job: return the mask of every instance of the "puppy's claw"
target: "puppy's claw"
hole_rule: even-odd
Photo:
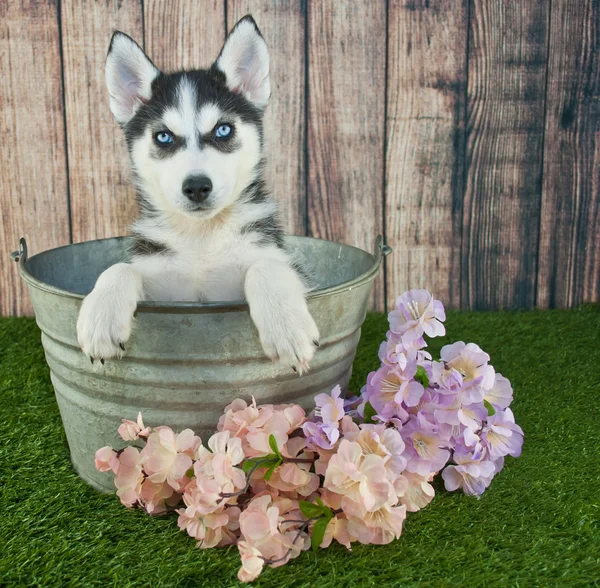
[[[313,340],[313,345],[314,343],[315,347],[319,348],[320,346],[320,345],[319,341],[315,340]]]
[[[121,350],[125,351],[125,347],[123,343],[121,342],[119,342],[119,346],[121,349]]]
[[[94,358],[90,356],[90,358],[89,358],[92,365],[94,364]]]
[[[298,370],[297,369],[295,366],[291,366],[292,369],[296,374]]]
[[[105,360],[102,358],[101,357],[100,362],[103,366],[105,364]]]

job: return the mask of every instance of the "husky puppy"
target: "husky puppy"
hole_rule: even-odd
[[[128,263],[118,263],[101,274],[92,291],[83,301],[77,324],[78,342],[91,360],[121,357],[131,333],[138,301],[247,301],[266,356],[303,373],[318,346],[319,332],[304,300],[308,287],[285,246],[275,204],[264,183],[263,114],[270,95],[269,58],[266,44],[251,16],[246,16],[235,25],[211,69],[165,74],[158,70],[137,44],[126,34],[116,31],[111,41],[106,62],[106,77],[111,111],[124,131],[140,203],[140,216],[132,226],[134,243]]]

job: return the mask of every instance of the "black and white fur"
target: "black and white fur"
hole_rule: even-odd
[[[83,351],[93,359],[121,357],[132,330],[137,302],[143,300],[166,301],[232,301],[246,299],[266,355],[301,372],[306,370],[318,344],[319,332],[304,300],[309,287],[300,276],[289,253],[285,249],[275,202],[268,192],[263,179],[263,114],[270,95],[268,49],[252,17],[241,19],[228,37],[220,54],[210,69],[165,74],[159,71],[130,36],[115,32],[107,56],[106,75],[111,111],[125,132],[134,176],[139,194],[141,215],[133,225],[134,246],[129,262],[116,264],[100,275],[92,292],[84,299],[77,324],[78,340]]]

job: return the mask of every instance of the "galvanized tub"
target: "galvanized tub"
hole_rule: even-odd
[[[354,357],[374,280],[379,271],[383,255],[392,251],[378,238],[374,255],[360,249],[323,240],[301,237],[289,237],[287,243],[304,263],[318,287],[308,295],[308,307],[320,330],[320,346],[306,375],[298,376],[286,365],[273,364],[265,355],[245,303],[175,303],[141,302],[136,310],[136,325],[123,359],[91,363],[77,345],[76,323],[82,299],[92,289],[99,274],[112,265],[124,260],[128,236],[69,245],[28,257],[25,240],[21,238],[21,249],[12,256],[18,261],[21,275],[28,285],[69,446],[74,467],[82,479],[101,491],[114,490],[110,474],[95,471],[93,456],[96,450],[104,445],[123,446],[115,432],[122,418],[134,419],[140,410],[147,426],[168,425],[177,430],[191,428],[203,437],[213,432],[225,406],[234,399],[255,397],[258,403],[298,403],[309,409],[316,394],[329,391],[337,384],[345,387],[349,381]]]

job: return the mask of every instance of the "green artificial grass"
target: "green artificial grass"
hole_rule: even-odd
[[[522,458],[507,458],[505,467],[480,500],[445,491],[438,482],[434,502],[422,511],[408,514],[402,539],[386,546],[354,546],[351,554],[338,544],[315,555],[310,551],[282,568],[266,570],[254,585],[283,587],[444,586],[581,586],[598,585],[600,570],[600,307],[588,306],[570,311],[540,311],[516,313],[449,313],[447,322],[448,338],[433,341],[433,352],[444,343],[460,340],[476,342],[491,355],[493,366],[511,380],[515,391],[514,412],[526,435]],[[32,319],[1,319],[0,324],[0,584],[52,586],[235,586],[239,557],[235,548],[199,550],[192,539],[178,530],[175,516],[153,518],[140,511],[127,511],[114,496],[99,494],[77,478],[71,468],[65,438],[42,350],[39,331]],[[384,315],[370,315],[365,323],[351,386],[357,392],[369,371],[378,367],[377,350],[387,328]]]

